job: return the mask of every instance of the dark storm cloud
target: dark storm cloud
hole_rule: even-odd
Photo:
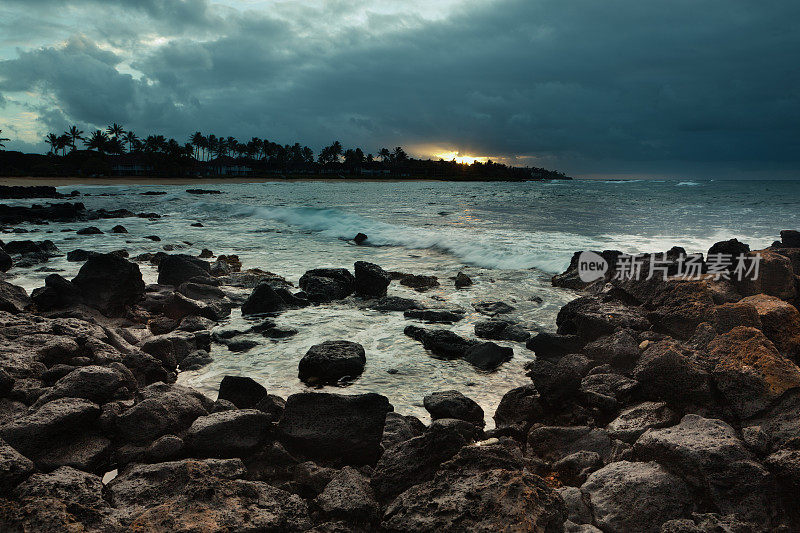
[[[130,11],[138,11],[154,20],[166,22],[177,27],[182,27],[194,25],[202,26],[212,24],[219,19],[212,13],[208,0],[3,0],[9,6],[19,5],[26,8],[37,7],[47,9],[56,9],[65,16],[69,15],[70,11],[79,11],[83,9],[101,9],[105,10],[119,8]]]
[[[216,36],[202,40],[184,36],[127,58],[105,50],[87,38],[75,38],[65,45],[20,52],[17,58],[0,62],[0,93],[41,89],[52,99],[52,105],[72,120],[99,125],[118,120],[144,132],[157,129],[181,139],[198,129],[223,135],[264,136],[283,142],[300,140],[316,147],[337,138],[373,151],[382,145],[428,145],[496,156],[533,156],[574,173],[651,169],[651,173],[749,167],[780,171],[795,168],[800,158],[800,75],[794,65],[800,49],[800,32],[795,31],[800,9],[798,2],[779,0],[766,6],[743,0],[679,0],[661,3],[620,0],[605,1],[503,0],[457,10],[441,21],[397,20],[378,14],[350,32],[310,8],[289,19],[256,12],[227,12]],[[184,7],[204,21],[216,16],[205,2],[132,2],[148,16],[180,16]],[[137,72],[136,78],[121,67],[123,61]]]

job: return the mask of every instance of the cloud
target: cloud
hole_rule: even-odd
[[[259,135],[283,142],[299,141],[318,147],[335,139],[373,151],[382,145],[435,146],[470,154],[543,161],[571,172],[613,172],[642,169],[660,172],[720,171],[736,167],[791,170],[800,160],[800,74],[794,66],[800,37],[793,27],[800,13],[797,2],[777,0],[768,9],[745,0],[676,0],[672,2],[517,0],[476,1],[427,18],[422,11],[400,14],[382,11],[375,2],[362,2],[358,10],[345,5],[275,4],[274,9],[241,11],[216,7],[203,0],[170,1],[114,2],[114,7],[159,20],[171,37],[153,42],[150,27],[135,17],[128,29],[133,38],[109,37],[113,28],[97,26],[63,44],[19,51],[15,58],[0,61],[0,93],[39,91],[41,118],[51,109],[74,121],[96,125],[122,121],[143,133],[157,130],[180,139],[197,130],[244,137]],[[204,28],[202,35],[185,32],[185,23]]]

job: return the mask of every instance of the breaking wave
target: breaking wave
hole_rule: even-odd
[[[351,239],[359,232],[369,235],[367,243],[376,246],[399,246],[411,249],[430,249],[450,254],[458,258],[466,264],[484,268],[515,269],[535,268],[548,273],[555,273],[563,270],[575,248],[571,244],[563,250],[552,250],[553,242],[565,243],[574,242],[578,236],[569,234],[545,233],[529,233],[470,229],[449,227],[427,228],[397,225],[330,208],[288,207],[242,207],[235,212],[239,216],[251,216],[283,223],[330,238]]]

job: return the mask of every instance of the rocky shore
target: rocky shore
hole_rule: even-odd
[[[281,312],[349,298],[364,306],[434,324],[458,322],[465,310],[449,306],[425,308],[414,300],[386,295],[395,281],[423,291],[438,280],[386,271],[373,263],[357,262],[352,269],[315,268],[293,283],[265,270],[244,270],[235,255],[207,260],[161,250],[129,259],[124,249],[107,255],[79,249],[69,253],[84,265],[71,281],[54,272],[32,294],[0,277],[0,531],[499,531],[651,532],[800,531],[800,310],[800,233],[786,230],[770,248],[756,252],[735,240],[718,243],[711,252],[761,254],[760,276],[754,281],[729,281],[706,274],[700,279],[617,280],[611,275],[587,285],[579,278],[577,260],[552,283],[578,293],[558,314],[557,331],[533,333],[506,318],[505,302],[482,302],[475,308],[487,318],[475,326],[476,338],[465,338],[435,326],[408,326],[404,333],[422,344],[434,358],[463,359],[488,373],[510,359],[515,351],[492,341],[512,341],[537,355],[527,369],[532,383],[506,392],[488,430],[482,407],[457,390],[443,390],[422,398],[432,423],[397,413],[384,395],[306,392],[278,398],[248,376],[225,375],[215,399],[175,383],[179,372],[207,364],[212,341],[246,351],[245,332],[276,338],[296,333],[273,322]],[[362,346],[344,339],[320,339],[298,363],[298,377],[310,385],[342,385],[356,379],[370,361]],[[94,213],[72,207],[0,208],[3,225],[25,221],[122,219],[113,231],[123,231],[126,211]],[[0,271],[10,273],[62,252],[46,241],[0,241]],[[254,324],[247,332],[213,327],[238,307]],[[158,265],[158,283],[146,286],[138,266],[145,262]],[[473,281],[460,274],[451,290],[468,290]],[[620,252],[601,252],[613,265]],[[677,262],[679,248],[666,254]]]

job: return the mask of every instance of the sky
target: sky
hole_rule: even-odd
[[[400,145],[415,157],[489,158],[511,164],[555,168],[573,176],[709,178],[800,178],[800,3],[796,0],[427,0],[0,0],[0,124],[7,149],[44,152],[43,136],[76,124],[87,132],[117,122],[143,136],[156,132],[186,142],[193,131],[247,139],[256,136],[284,144],[300,142],[317,150],[335,140],[371,152]]]

